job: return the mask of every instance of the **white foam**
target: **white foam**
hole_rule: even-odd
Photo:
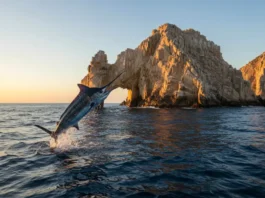
[[[78,143],[73,135],[76,131],[76,129],[75,128],[71,128],[66,131],[58,136],[57,141],[56,143],[53,137],[52,139],[51,137],[50,142],[50,148],[55,149],[61,151],[69,150],[74,148],[78,147]]]
[[[117,140],[115,141],[119,140],[128,139],[132,137],[133,136],[129,135],[123,134],[125,135],[121,134],[111,134],[113,135],[108,135],[107,138],[113,140]]]
[[[145,106],[143,107],[131,107],[131,108],[144,109],[160,109],[160,108],[152,106]]]

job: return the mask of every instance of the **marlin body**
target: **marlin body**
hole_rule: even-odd
[[[57,122],[57,125],[55,131],[51,131],[39,125],[34,125],[37,127],[43,130],[56,140],[59,135],[64,132],[71,127],[74,127],[79,130],[78,123],[84,116],[104,101],[108,96],[112,90],[108,87],[123,73],[121,73],[113,80],[108,84],[100,88],[90,88],[84,85],[80,84],[78,84],[80,91],[79,93],[76,97],[66,109],[62,115],[61,116],[59,122]]]

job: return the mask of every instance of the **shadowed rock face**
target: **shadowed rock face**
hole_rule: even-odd
[[[251,84],[251,88],[257,97],[265,104],[265,52],[264,52],[259,56],[257,57],[246,65],[244,66],[240,69],[242,73],[244,79],[250,82]]]
[[[119,87],[128,89],[128,96],[124,104],[131,106],[157,106],[161,107],[188,106],[197,103],[202,106],[235,105],[256,103],[257,101],[248,81],[244,80],[240,71],[235,69],[224,60],[220,51],[220,47],[209,41],[197,31],[190,29],[183,31],[174,25],[168,24],[164,24],[157,29],[153,30],[151,35],[146,39],[135,49],[127,49],[119,54],[114,64],[109,64],[107,60],[107,56],[103,51],[99,51],[93,58],[89,66],[89,71],[82,81],[82,83],[91,87],[98,87],[106,84],[122,71],[126,72],[113,84],[113,88]]]

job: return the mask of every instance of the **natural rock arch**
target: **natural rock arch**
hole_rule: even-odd
[[[209,41],[197,31],[190,29],[183,31],[174,25],[168,24],[164,24],[157,29],[152,31],[152,35],[146,39],[135,49],[127,49],[119,54],[115,63],[110,65],[107,60],[107,56],[104,51],[100,51],[93,57],[90,65],[88,74],[82,81],[82,83],[91,87],[96,87],[105,85],[118,75],[121,71],[126,71],[113,85],[113,88],[121,87],[128,90],[128,96],[126,100],[126,105],[131,106],[157,106],[161,107],[184,106],[189,106],[197,102],[200,106],[234,105],[256,103],[257,101],[249,83],[243,79],[240,71],[235,69],[223,60],[220,47]]]
[[[255,94],[265,106],[265,52],[263,52],[263,53],[251,61],[240,69],[242,73],[244,79],[250,82],[251,86],[252,89]]]

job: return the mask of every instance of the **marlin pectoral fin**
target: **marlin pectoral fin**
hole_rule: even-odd
[[[72,126],[78,130],[79,130],[79,128],[78,123]]]
[[[46,132],[50,135],[52,135],[52,131],[49,130],[39,125],[33,125],[41,129]]]
[[[90,105],[90,108],[93,108],[95,104],[93,101]]]
[[[80,90],[80,92],[86,93],[88,96],[92,96],[93,94],[101,90],[99,89],[101,88],[91,88],[86,86],[82,84],[78,84],[78,86]]]

